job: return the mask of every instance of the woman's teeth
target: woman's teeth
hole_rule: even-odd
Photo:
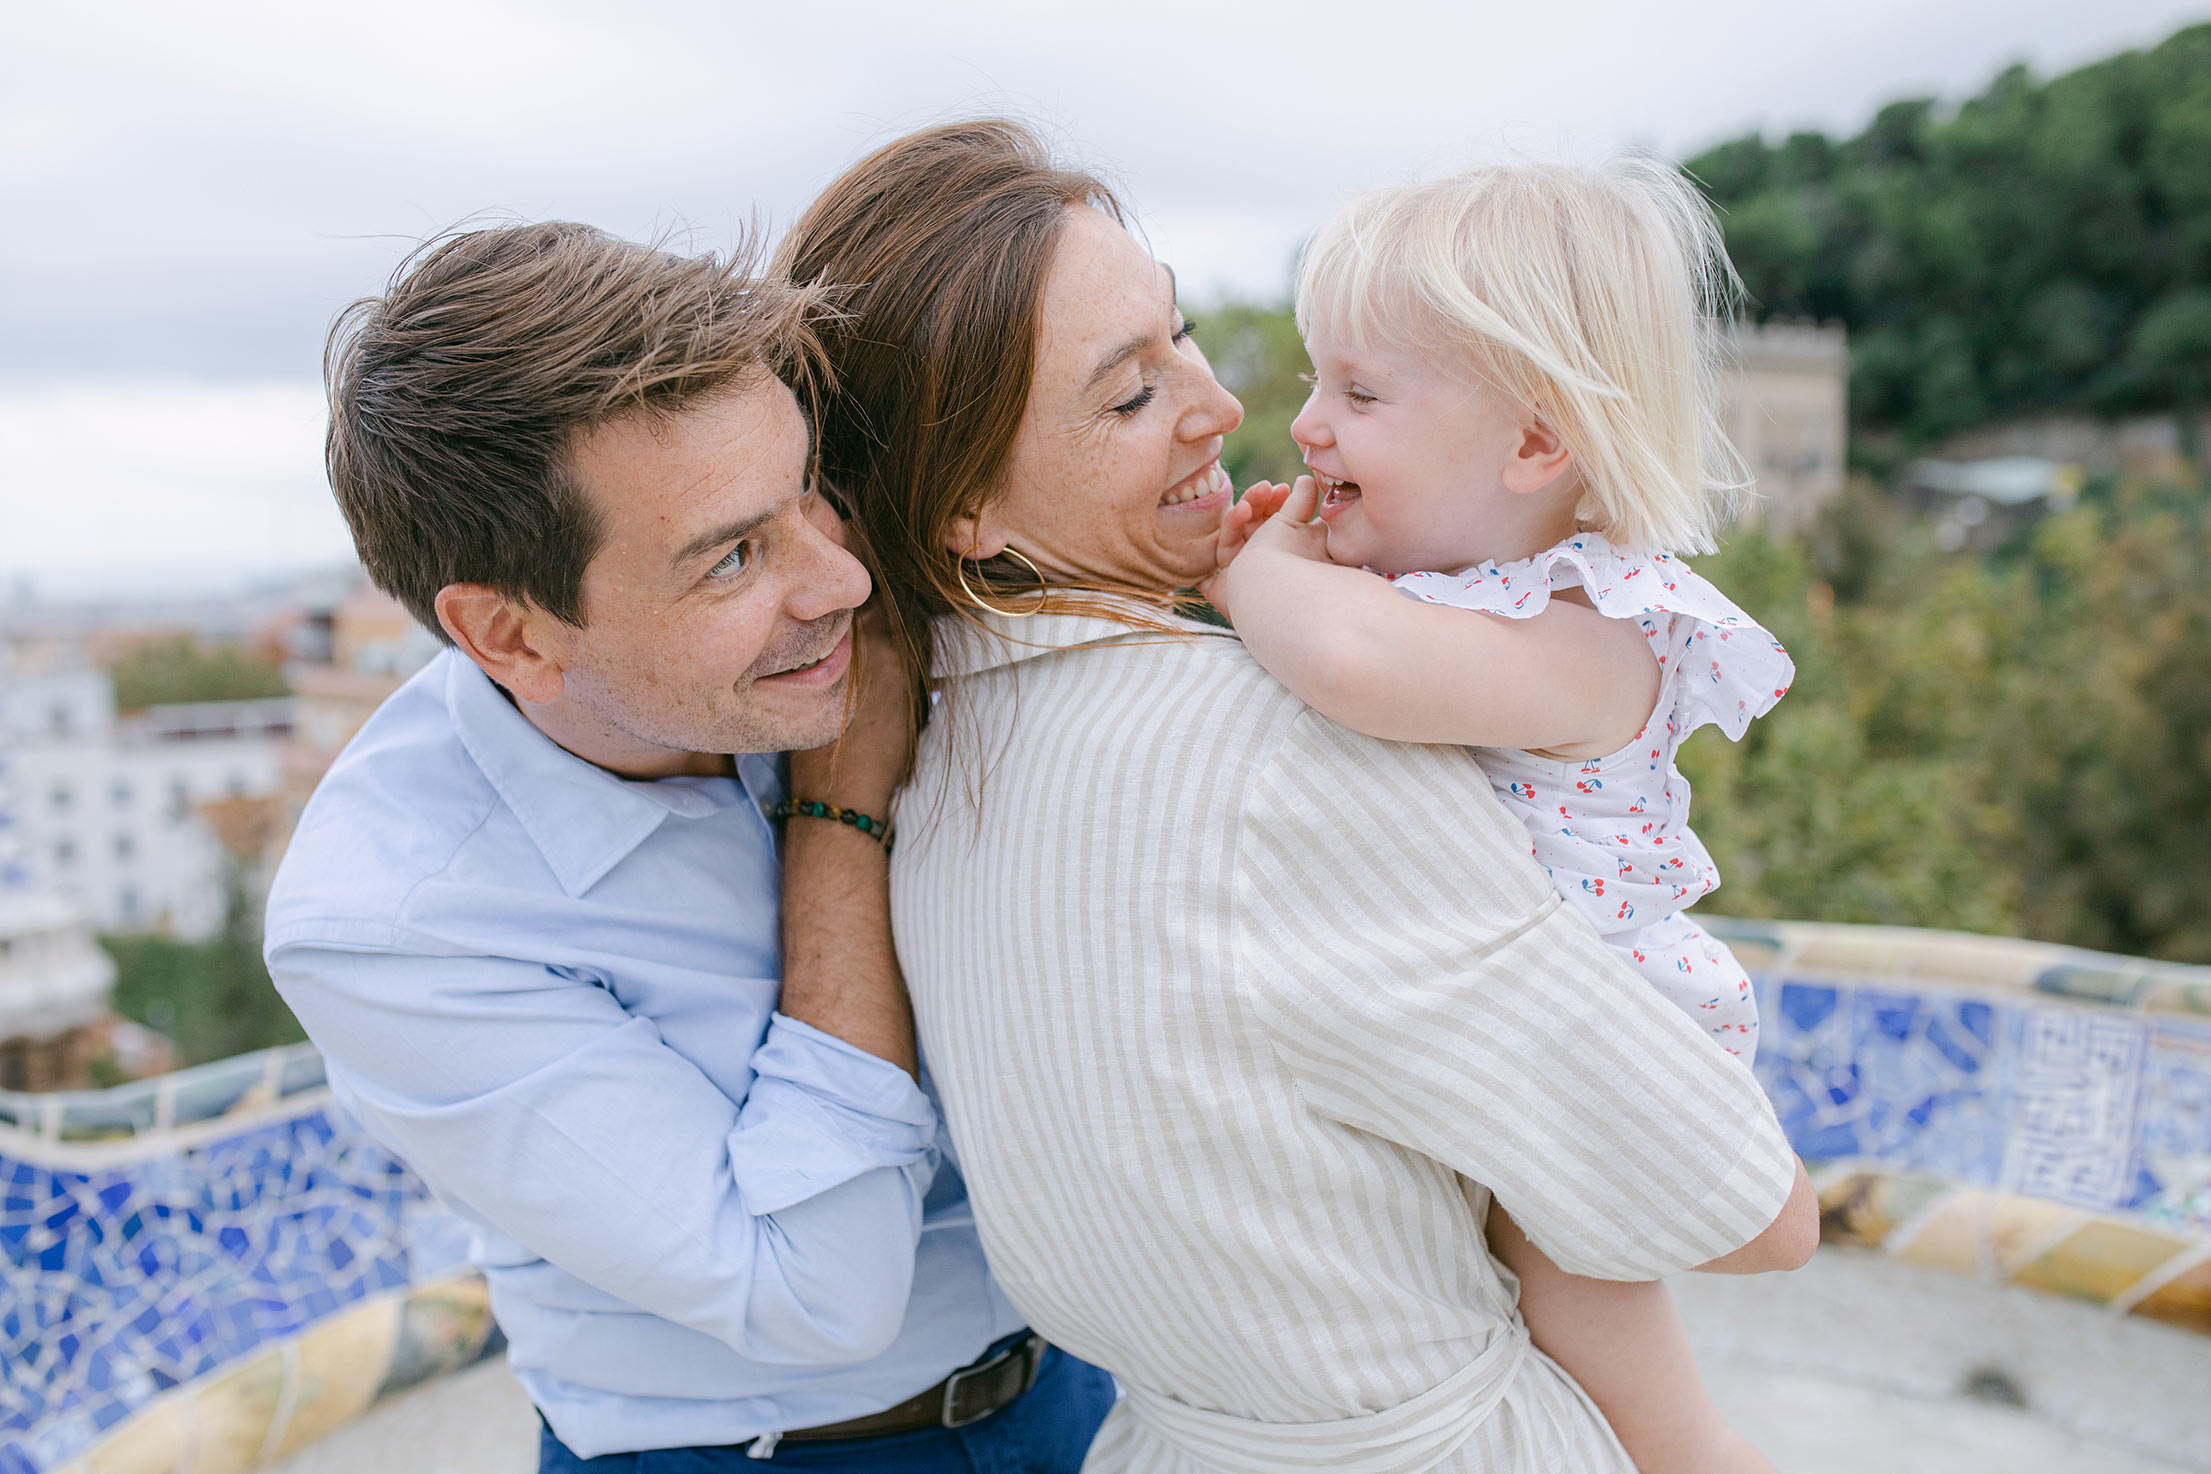
[[[1161,498],[1160,506],[1175,506],[1202,498],[1227,489],[1230,483],[1228,475],[1216,460],[1195,476]]]

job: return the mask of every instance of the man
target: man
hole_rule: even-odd
[[[808,425],[781,372],[804,368],[814,301],[711,258],[683,258],[560,223],[471,232],[437,243],[339,323],[329,358],[331,480],[371,576],[453,645],[393,697],[341,755],[308,807],[272,890],[266,945],[275,982],[324,1053],[338,1097],[480,1230],[478,1250],[515,1370],[544,1417],[540,1470],[752,1468],[751,1460],[870,1470],[1073,1470],[1113,1395],[1103,1375],[1036,1342],[991,1281],[918,1066],[889,936],[880,832],[802,812],[778,846],[768,811],[787,794],[778,750],[818,748],[839,737],[867,649],[854,624],[870,583],[810,480]],[[891,797],[897,743],[883,740],[790,759],[790,797],[879,817]],[[779,883],[792,893],[778,947]]]

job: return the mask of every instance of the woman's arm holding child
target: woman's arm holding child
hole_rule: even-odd
[[[1568,758],[1605,755],[1632,741],[1647,719],[1658,691],[1658,670],[1639,629],[1570,599],[1556,598],[1534,617],[1518,620],[1409,600],[1379,576],[1327,561],[1325,527],[1314,521],[1316,484],[1307,476],[1288,489],[1262,484],[1224,513],[1219,572],[1200,586],[1267,670],[1314,709],[1347,727],[1386,740],[1532,749]]]

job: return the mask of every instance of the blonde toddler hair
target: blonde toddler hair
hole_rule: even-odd
[[[1648,552],[1708,552],[1748,488],[1745,468],[1714,412],[1724,319],[1740,291],[1711,210],[1692,183],[1660,161],[1630,157],[1595,171],[1560,164],[1522,163],[1488,166],[1439,181],[1378,189],[1356,198],[1321,230],[1301,255],[1296,284],[1296,323],[1308,337],[1320,322],[1359,345],[1410,350],[1446,370],[1471,376],[1533,412],[1565,440],[1580,471],[1583,494],[1576,516],[1620,547]]]

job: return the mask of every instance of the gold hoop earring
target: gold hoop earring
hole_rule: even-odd
[[[970,559],[960,558],[955,559],[955,574],[962,590],[971,603],[989,613],[1008,619],[1026,619],[1042,612],[1049,598],[1042,573],[1030,559],[1008,544],[1002,551],[1002,555],[1015,558],[1027,567],[1038,583],[1036,607],[1023,611],[1010,611],[993,606],[981,597],[969,586],[964,573],[964,563]]]

